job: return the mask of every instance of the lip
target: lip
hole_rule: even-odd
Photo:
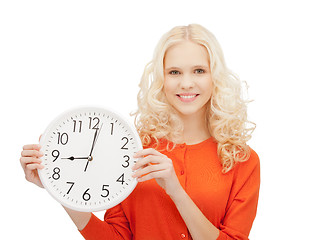
[[[199,95],[200,94],[192,93],[183,93],[181,94],[176,94],[177,97],[180,101],[185,102],[193,102]]]

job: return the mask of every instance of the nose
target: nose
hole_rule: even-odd
[[[195,82],[193,78],[190,74],[184,74],[182,78],[181,77],[180,86],[183,89],[190,89],[194,87],[195,83]]]

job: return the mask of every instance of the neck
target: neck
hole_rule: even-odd
[[[182,116],[183,123],[184,127],[183,136],[183,140],[187,145],[195,144],[199,143],[211,137],[211,135],[209,131],[207,121],[206,123],[205,111],[198,116]]]

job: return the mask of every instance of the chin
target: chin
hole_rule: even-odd
[[[194,117],[197,113],[198,115],[200,111],[197,109],[186,109],[182,108],[184,109],[176,109],[177,113],[181,116],[185,117],[189,117],[193,116]]]

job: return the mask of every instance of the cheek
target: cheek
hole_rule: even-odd
[[[170,95],[171,94],[175,94],[173,93],[175,89],[175,87],[173,83],[171,83],[173,82],[167,79],[165,79],[164,84],[163,90],[166,96]]]
[[[212,92],[214,87],[211,79],[207,79],[202,86],[203,89],[205,89],[206,94],[210,96],[211,98]]]

